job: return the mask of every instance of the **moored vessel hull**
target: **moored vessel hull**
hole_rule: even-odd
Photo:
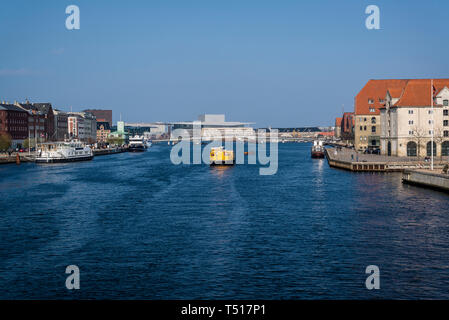
[[[320,151],[312,151],[311,153],[311,157],[314,158],[324,158],[325,154],[324,156],[324,152]]]
[[[36,158],[35,161],[37,163],[58,163],[71,162],[88,161],[93,159],[93,156],[88,156],[87,157],[83,157],[63,158]]]
[[[144,152],[146,150],[144,146],[136,146],[134,147],[130,147],[128,148],[128,152]]]

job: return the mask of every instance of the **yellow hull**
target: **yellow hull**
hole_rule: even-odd
[[[225,150],[224,149],[220,147],[221,148],[212,148],[210,154],[210,164],[213,165],[233,165],[235,160],[234,153],[233,151]]]

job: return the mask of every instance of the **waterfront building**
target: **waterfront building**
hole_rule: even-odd
[[[254,129],[248,125],[252,123],[238,122],[231,122],[225,121],[225,114],[203,114],[198,117],[197,123],[201,132],[201,139],[205,141],[213,140],[217,138],[234,139],[254,139],[256,135]],[[192,138],[193,134],[193,130],[194,122],[172,122],[173,130],[180,129],[184,129],[189,133]],[[171,139],[177,139],[178,137],[174,137],[172,133]]]
[[[354,114],[355,118],[354,131],[354,146],[356,151],[364,151],[367,149],[371,149],[375,150],[380,148],[380,110],[385,104],[385,96],[388,89],[396,91],[401,91],[405,86],[408,80],[392,79],[386,80],[369,80],[366,84],[355,97]]]
[[[28,122],[29,126],[29,135],[31,139],[35,139],[39,142],[51,140],[56,140],[55,134],[54,115],[53,109],[51,103],[30,103],[27,99],[26,102],[20,103],[16,101],[14,104],[18,107],[28,112],[29,116]]]
[[[168,133],[168,124],[161,122],[156,122],[152,123],[125,123],[125,130],[130,136],[135,135],[144,135],[146,139],[158,139],[164,136]]]
[[[127,141],[128,136],[126,132],[125,131],[125,122],[123,121],[118,121],[114,131],[109,134],[109,137],[113,138],[117,138],[122,139],[125,144]],[[112,127],[111,130],[112,132]]]
[[[335,121],[334,133],[334,137],[338,139],[341,138],[341,129],[342,117],[337,117]]]
[[[112,110],[94,109],[87,109],[82,111],[85,112],[92,114],[94,116],[95,116],[97,122],[107,122],[109,123],[109,127],[112,127]]]
[[[55,131],[54,136],[56,141],[63,141],[63,140],[68,138],[69,137],[68,128],[68,114],[65,112],[55,109],[53,110],[54,118],[54,125]]]
[[[80,139],[80,140],[91,144],[96,142],[97,132],[97,127],[96,120],[95,116],[90,113],[86,112],[68,112],[68,133],[69,137],[74,138]]]
[[[424,157],[431,156],[432,152],[431,148],[432,130],[434,137],[433,151],[434,156],[449,156],[449,79],[414,79],[408,80],[402,89],[394,88],[386,89],[385,106],[380,109],[381,135],[381,151],[383,155],[402,156],[407,156],[411,157],[418,156]],[[432,99],[434,105],[432,110]],[[433,81],[433,87],[430,86]]]
[[[107,140],[111,132],[111,129],[109,125],[109,122],[98,122],[97,120],[97,136],[96,138],[97,142],[103,142],[101,143],[107,142]]]
[[[355,120],[354,113],[352,112],[344,112],[343,115],[341,122],[341,139],[347,143],[350,144],[354,143],[354,126]]]
[[[23,146],[24,140],[28,138],[28,112],[20,108],[15,105],[7,103],[0,103],[0,134],[8,134],[11,138],[11,146],[14,148]]]

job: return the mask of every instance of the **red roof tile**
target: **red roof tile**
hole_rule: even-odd
[[[431,79],[413,79],[409,80],[402,95],[400,100],[394,105],[398,107],[417,106],[431,106]],[[449,79],[433,79],[433,85],[436,90],[435,94],[442,90],[445,86],[449,87]]]
[[[396,94],[401,91],[406,85],[408,80],[404,79],[389,79],[385,80],[369,80],[367,84],[360,91],[355,98],[355,115],[379,115],[380,113],[379,109],[384,105],[383,99],[385,99],[387,90],[390,90]],[[370,109],[374,109],[374,112],[370,112]],[[372,103],[369,103],[369,100],[372,100]]]

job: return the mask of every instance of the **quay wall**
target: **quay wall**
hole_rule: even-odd
[[[408,171],[405,171],[403,175],[402,181],[409,184],[422,186],[434,189],[437,189],[449,192],[449,175],[445,174],[441,174],[432,172],[416,170],[412,170]]]

